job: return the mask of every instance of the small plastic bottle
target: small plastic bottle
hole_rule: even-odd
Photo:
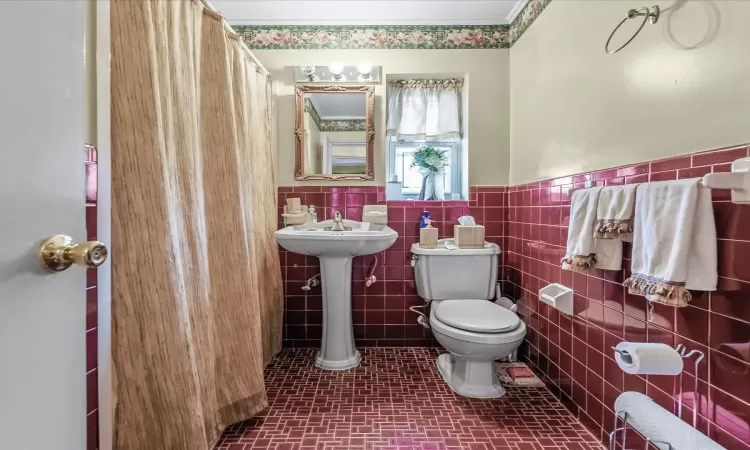
[[[308,213],[310,217],[310,219],[313,224],[317,224],[318,222],[318,218],[316,210],[314,205],[310,205],[308,209]]]
[[[429,222],[425,221],[431,219],[429,212],[426,210],[424,210],[421,217],[419,225],[420,228],[424,228],[427,227],[428,223]]]

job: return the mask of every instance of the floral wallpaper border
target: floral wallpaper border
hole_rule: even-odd
[[[292,26],[256,25],[238,25],[232,26],[250,49],[443,49],[484,49],[509,48],[515,43],[541,13],[551,0],[530,0],[510,25],[469,25],[461,26],[445,25],[423,26],[418,25],[410,26],[318,26],[296,25]]]
[[[366,119],[322,119],[320,123],[320,132],[338,132],[361,131],[366,131]]]
[[[510,25],[509,38],[511,45],[518,41],[523,34],[531,25],[548,5],[551,0],[529,0],[520,13],[516,17],[511,25]]]
[[[247,46],[252,49],[445,49],[478,48],[504,48],[509,46],[508,39],[509,25],[473,26],[305,26],[244,26],[234,25],[234,30],[241,35]]]

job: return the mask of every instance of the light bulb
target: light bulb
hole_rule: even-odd
[[[372,64],[368,62],[362,62],[357,65],[357,70],[359,74],[358,81],[363,82],[368,82],[372,80],[371,74],[372,68]]]
[[[369,77],[373,67],[371,63],[367,62],[362,62],[357,65],[357,70],[359,74],[365,77]]]
[[[301,70],[302,72],[305,76],[308,81],[319,81],[319,77],[315,74],[315,66],[301,66]]]
[[[331,73],[334,81],[345,81],[346,79],[343,73],[345,68],[343,63],[339,62],[335,62],[327,66]]]
[[[336,62],[329,65],[328,68],[334,76],[339,76],[343,73],[344,69],[344,64],[339,62]]]

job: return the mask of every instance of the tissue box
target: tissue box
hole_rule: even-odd
[[[432,249],[437,247],[438,235],[438,229],[433,227],[431,228],[420,228],[420,239],[419,244],[420,248]]]
[[[485,229],[484,226],[478,225],[470,226],[454,225],[454,237],[455,243],[459,248],[468,249],[475,249],[484,248]]]

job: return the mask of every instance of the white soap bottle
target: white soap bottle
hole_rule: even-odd
[[[310,205],[308,209],[309,220],[310,220],[312,224],[316,224],[318,223],[318,219],[316,210],[314,205]]]

